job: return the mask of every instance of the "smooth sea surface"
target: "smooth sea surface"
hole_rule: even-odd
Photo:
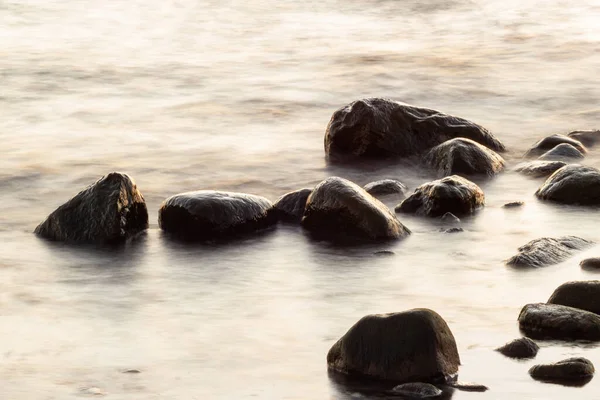
[[[520,246],[537,237],[575,235],[600,242],[598,209],[554,205],[537,201],[533,194],[542,182],[513,172],[527,148],[545,135],[600,127],[600,1],[484,0],[325,0],[315,1],[103,0],[0,0],[0,398],[5,400],[102,398],[111,399],[373,399],[376,395],[337,383],[328,376],[325,358],[330,346],[364,315],[427,307],[441,313],[455,335],[462,361],[459,378],[489,386],[487,393],[454,392],[452,399],[600,399],[600,377],[580,389],[534,382],[526,372],[533,364],[584,355],[600,367],[600,350],[596,345],[544,342],[536,360],[520,362],[507,359],[492,349],[520,336],[516,320],[523,304],[546,301],[555,288],[568,280],[596,279],[600,274],[581,270],[577,263],[588,256],[600,256],[600,246],[579,253],[561,264],[533,270],[517,270],[503,264]],[[450,235],[440,232],[441,220],[399,215],[413,233],[409,238],[390,244],[341,248],[310,240],[299,227],[280,225],[276,230],[222,245],[193,245],[176,243],[161,234],[156,217],[161,202],[170,195],[195,189],[218,189],[263,195],[274,201],[285,192],[314,185],[333,174],[362,184],[382,178],[399,178],[411,189],[437,177],[429,170],[405,163],[348,167],[327,165],[322,138],[332,112],[354,100],[371,96],[386,97],[464,117],[485,126],[507,145],[507,171],[493,180],[477,180],[486,193],[486,208],[461,222],[464,232]],[[122,247],[68,246],[39,239],[31,232],[52,210],[111,170],[130,173],[147,200],[151,227],[143,237]],[[600,148],[592,148],[582,163],[600,168]],[[502,209],[508,201],[525,201],[521,209]],[[402,199],[391,196],[384,201],[391,208]],[[373,255],[381,249],[395,252],[390,257]]]

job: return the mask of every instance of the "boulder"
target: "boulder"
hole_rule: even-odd
[[[504,145],[483,127],[465,119],[444,114],[434,110],[410,105],[392,100],[379,98],[370,98],[355,101],[334,112],[326,130],[324,144],[327,157],[331,160],[342,160],[350,158],[373,158],[406,157],[422,153],[439,144],[456,137],[462,137],[470,139],[496,151],[505,151]]]
[[[525,359],[534,358],[537,354],[539,350],[539,346],[529,338],[520,338],[512,341],[496,349],[499,352],[505,356],[510,358],[521,359]]]
[[[410,397],[411,398],[428,398],[437,397],[444,393],[440,389],[433,385],[428,383],[416,382],[412,382],[399,385],[393,388],[392,393]]]
[[[398,180],[392,179],[385,179],[377,181],[366,184],[363,188],[370,194],[374,196],[381,196],[395,194],[399,194],[404,196],[407,188],[403,183]]]
[[[460,360],[455,340],[448,326],[441,316],[429,309],[415,309],[403,312],[386,314],[369,315],[362,318],[340,339],[333,346],[326,357],[329,369],[345,374],[360,377],[392,381],[399,383],[410,382],[423,382],[430,383],[453,381],[458,371]]]
[[[283,195],[274,203],[274,208],[280,220],[288,222],[300,222],[304,213],[306,202],[313,189],[304,188],[304,189],[297,190]]]
[[[345,179],[337,177],[330,177],[317,185],[307,200],[305,211],[302,220],[302,225],[314,236],[321,239],[336,241],[356,240],[365,241],[372,241],[396,239],[406,236],[411,233],[385,205],[357,185]]]
[[[580,159],[585,157],[585,155],[575,147],[572,145],[567,143],[563,143],[556,146],[539,157],[539,160],[550,160],[573,159]]]
[[[531,148],[527,151],[526,156],[538,156],[554,148],[558,145],[563,144],[569,144],[573,146],[577,149],[582,153],[586,153],[585,147],[582,143],[575,139],[561,134],[555,134],[544,138],[539,141]]]
[[[534,193],[540,200],[547,200],[565,204],[596,205],[600,205],[600,170],[594,168],[576,164],[572,164],[561,168],[551,175],[539,189]]]
[[[589,259],[585,259],[580,262],[580,266],[582,269],[593,270],[600,270],[600,258],[587,258]]]
[[[574,236],[565,236],[556,238],[541,238],[533,240],[518,248],[518,253],[506,261],[506,264],[515,267],[541,267],[558,263],[572,256],[576,251],[585,249],[593,244],[593,242]]]
[[[466,215],[474,213],[477,209],[484,206],[485,200],[483,191],[474,183],[464,178],[454,175],[447,177],[421,185],[406,199],[395,208],[396,212],[411,213],[433,217],[443,216],[446,213],[451,213],[457,215]]]
[[[522,332],[529,337],[535,339],[577,340],[600,341],[600,316],[590,312],[562,305],[538,303],[536,304],[529,304],[523,307],[518,318],[519,326]]]
[[[565,283],[559,286],[553,293],[547,303],[567,306],[591,312],[596,314],[600,314],[600,281],[596,280],[589,281],[574,281]]]
[[[248,194],[207,190],[199,190],[178,194],[170,197],[163,202],[159,211],[159,226],[166,232],[180,239],[194,241],[204,241],[228,239],[239,235],[253,232],[270,227],[277,223],[277,216],[271,202],[263,197]]]
[[[466,175],[476,175],[478,174],[492,176],[502,171],[505,165],[504,159],[500,155],[484,146],[472,140],[464,138],[455,138],[438,145],[429,151],[426,155],[424,160],[426,164],[437,171],[440,176],[447,176],[455,174]]]
[[[144,198],[134,182],[128,175],[116,172],[106,175],[76,195],[49,215],[46,219],[36,227],[34,233],[42,237],[52,240],[68,242],[93,243],[116,243],[125,241],[148,228],[148,213]]]
[[[590,147],[596,144],[600,139],[600,130],[582,130],[580,131],[574,131],[569,133],[568,136],[569,137],[580,142],[586,146]]]
[[[536,178],[548,177],[549,176],[559,169],[567,165],[564,161],[541,161],[537,160],[523,164],[517,166],[516,171],[529,176]]]
[[[513,201],[515,202],[510,202],[503,205],[503,208],[507,208],[509,209],[522,207],[524,204],[524,202],[520,201]]]
[[[535,365],[529,371],[530,376],[537,380],[549,382],[563,383],[567,382],[588,380],[593,377],[595,370],[594,365],[588,359],[580,357],[576,357],[563,360],[556,363]]]

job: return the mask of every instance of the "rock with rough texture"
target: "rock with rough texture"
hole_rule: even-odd
[[[589,281],[574,281],[565,283],[559,286],[553,293],[547,302],[547,303],[567,306],[591,312],[596,314],[600,314],[600,281],[596,280],[591,280]]]
[[[600,205],[600,170],[595,168],[576,164],[572,164],[561,168],[551,175],[539,189],[534,193],[540,200],[547,200],[565,204],[596,205]]]
[[[335,241],[355,240],[372,241],[398,239],[411,233],[385,205],[355,184],[345,179],[337,177],[331,177],[317,185],[307,200],[305,211],[301,224],[314,236],[318,238]]]
[[[586,146],[592,146],[596,144],[600,139],[600,130],[582,130],[580,131],[573,131],[568,134],[568,138],[569,137],[582,143]]]
[[[444,393],[440,389],[433,385],[428,383],[416,382],[410,382],[412,383],[407,383],[396,386],[391,390],[396,394],[412,397],[410,398],[428,398],[437,397]]]
[[[455,138],[438,145],[429,151],[424,158],[426,164],[437,171],[440,176],[447,176],[455,174],[468,175],[478,175],[478,174],[491,176],[495,175],[503,170],[505,165],[505,161],[499,154],[472,140],[463,138]]]
[[[533,366],[529,371],[530,376],[537,380],[550,382],[563,383],[567,382],[587,380],[594,376],[595,370],[593,363],[588,359],[581,357],[574,357],[550,364],[542,364]]]
[[[474,213],[477,209],[484,206],[485,202],[485,197],[483,191],[474,183],[464,178],[454,175],[448,177],[421,185],[406,199],[396,207],[396,212],[411,213],[433,217],[441,216],[448,212],[457,215],[466,215]]]
[[[370,98],[355,101],[335,111],[327,127],[324,141],[326,154],[330,160],[342,160],[350,158],[380,158],[413,156],[424,152],[452,138],[463,137],[473,140],[495,151],[505,151],[504,145],[483,127],[465,119],[444,114],[434,110],[410,105],[392,100],[379,98]]]
[[[126,174],[114,172],[103,177],[93,184],[89,186],[50,214],[47,219],[37,226],[34,232],[39,236],[52,240],[68,242],[93,243],[116,243],[125,241],[148,228],[148,214],[146,204],[143,196],[132,179]]]
[[[304,213],[306,202],[313,189],[304,188],[304,189],[297,190],[283,195],[275,202],[274,207],[280,220],[288,222],[300,222]]]
[[[524,202],[520,201],[513,201],[515,202],[510,202],[503,205],[503,208],[509,208],[509,209],[522,207],[524,204]]]
[[[525,359],[534,358],[537,354],[539,350],[539,346],[529,338],[520,338],[512,341],[496,349],[499,352],[505,356],[510,358],[521,359]]]
[[[518,248],[518,253],[506,261],[506,264],[515,267],[541,267],[558,263],[572,256],[576,251],[585,249],[593,244],[593,242],[574,236],[565,236],[556,238],[541,238],[533,240]]]
[[[585,157],[585,155],[575,147],[572,145],[567,143],[563,143],[556,146],[539,157],[539,160],[550,160],[573,159],[580,159]]]
[[[366,184],[363,188],[370,194],[374,196],[380,196],[396,194],[404,195],[407,189],[407,188],[403,183],[398,180],[392,179],[385,179],[377,181]]]
[[[159,225],[161,229],[180,239],[195,241],[204,241],[228,239],[239,235],[246,234],[270,227],[277,223],[277,216],[271,202],[263,197],[248,194],[207,190],[201,190],[173,195],[163,202],[159,211]]]
[[[580,266],[582,269],[593,270],[600,270],[600,258],[587,258],[589,259],[585,259],[580,262]]]
[[[559,169],[568,164],[562,161],[538,161],[533,161],[517,166],[516,171],[529,176],[536,178],[548,177],[549,176]]]
[[[555,134],[544,138],[537,142],[526,154],[526,156],[533,156],[540,155],[554,148],[559,145],[564,144],[569,144],[574,147],[582,153],[586,153],[585,147],[582,143],[575,139],[571,137],[565,135],[559,134]]]
[[[518,318],[520,329],[527,336],[534,339],[579,340],[600,341],[600,316],[590,312],[566,306],[553,304],[538,303],[536,304],[529,304],[523,307]]]
[[[401,383],[408,382],[448,382],[454,380],[460,364],[460,360],[455,340],[449,327],[440,315],[430,309],[415,309],[404,312],[387,314],[368,315],[362,318],[340,339],[333,345],[327,356],[328,367],[332,370],[345,374]]]

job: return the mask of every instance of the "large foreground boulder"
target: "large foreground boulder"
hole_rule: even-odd
[[[506,264],[515,267],[541,267],[556,264],[570,257],[577,251],[582,250],[592,245],[593,242],[574,236],[565,236],[556,238],[541,238],[533,240],[518,248],[518,253],[506,261]]]
[[[360,157],[369,158],[404,157],[422,153],[447,140],[458,137],[468,138],[496,151],[505,151],[504,145],[483,127],[465,119],[444,114],[434,110],[410,105],[392,100],[379,98],[369,98],[356,101],[334,112],[326,130],[324,143],[326,155],[331,159],[340,159]]]
[[[447,141],[435,147],[428,152],[425,157],[425,163],[435,170],[442,176],[446,176],[455,174],[468,175],[476,175],[478,174],[492,176],[502,171],[505,164],[504,160],[499,154],[472,140],[464,138],[455,138]]]
[[[451,213],[458,216],[471,214],[479,208],[484,206],[485,202],[485,197],[483,191],[474,183],[459,176],[453,175],[439,180],[433,181],[422,185],[415,189],[414,193],[402,202],[395,208],[396,212],[411,213],[433,217],[443,216],[446,213]]]
[[[537,354],[539,350],[539,346],[535,342],[528,338],[519,338],[507,343],[496,350],[505,356],[510,358],[521,359],[525,359],[534,358]]]
[[[271,202],[263,197],[247,194],[206,190],[200,190],[175,195],[170,197],[163,202],[159,211],[159,226],[165,231],[180,239],[195,241],[218,240],[231,238],[238,235],[252,232],[270,227],[277,223],[277,216]]]
[[[366,316],[361,319],[340,339],[333,345],[327,356],[328,367],[333,370],[345,374],[392,381],[399,383],[408,382],[445,382],[453,380],[458,371],[460,360],[455,340],[448,326],[441,316],[429,309],[415,309],[405,312]]]
[[[578,340],[600,341],[600,316],[590,312],[566,306],[551,304],[538,303],[536,304],[529,304],[523,307],[518,318],[520,329],[526,336],[535,339]]]
[[[148,228],[148,213],[144,198],[134,182],[128,175],[114,172],[103,177],[93,184],[89,186],[50,214],[47,219],[37,226],[34,232],[38,235],[45,238],[58,241],[89,243],[116,243],[124,241],[134,236]]]
[[[563,143],[556,146],[550,150],[546,152],[539,157],[540,160],[551,160],[576,159],[580,159],[585,157],[584,153],[572,145],[567,143]]]
[[[550,364],[542,364],[533,366],[529,371],[530,376],[537,380],[556,383],[565,383],[586,381],[592,378],[595,372],[594,364],[588,359],[580,357],[576,357],[563,360],[559,362]]]
[[[539,141],[531,148],[530,148],[526,154],[526,156],[538,156],[554,148],[559,145],[564,144],[569,144],[574,147],[582,153],[586,153],[585,147],[582,143],[575,139],[571,137],[565,135],[559,134],[555,134],[544,138]]]
[[[313,189],[304,188],[304,189],[297,190],[283,195],[275,202],[274,207],[281,221],[292,222],[300,222],[304,213],[307,200]]]
[[[547,200],[565,204],[596,205],[600,205],[600,170],[595,168],[576,164],[572,164],[561,168],[551,175],[539,189],[534,193],[540,200]]]
[[[517,166],[516,171],[529,176],[537,178],[547,177],[551,175],[556,171],[561,168],[568,164],[562,161],[544,161],[536,160]]]
[[[302,222],[303,226],[315,237],[332,241],[347,240],[374,241],[396,239],[406,236],[411,233],[385,205],[354,183],[340,177],[330,177],[316,186],[308,198]]]
[[[596,144],[600,139],[600,130],[580,130],[578,131],[573,131],[568,134],[568,138],[569,137],[578,141],[582,143],[586,146],[592,146]]]
[[[547,303],[552,304],[558,304],[588,311],[600,315],[600,281],[596,280],[589,281],[574,281],[565,283],[559,286],[553,293]]]

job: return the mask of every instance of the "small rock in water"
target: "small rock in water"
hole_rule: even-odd
[[[304,213],[307,200],[313,189],[306,188],[287,193],[282,196],[274,203],[274,207],[280,220],[288,222],[300,222]]]
[[[97,387],[83,387],[85,388],[80,388],[80,392],[85,395],[98,396],[102,396],[106,395],[106,392],[101,389]]]
[[[490,389],[487,386],[475,383],[467,382],[454,382],[447,385],[449,386],[463,391],[478,392],[484,392]]]
[[[596,258],[591,258],[585,259],[580,262],[580,267],[583,269],[596,270],[600,270],[600,257],[594,257]]]
[[[588,359],[580,357],[566,359],[552,364],[543,364],[533,366],[529,371],[530,376],[537,380],[556,383],[567,383],[581,381],[585,381],[593,377],[595,370],[593,363]]]
[[[534,358],[537,354],[539,350],[539,346],[535,342],[528,338],[519,338],[507,343],[501,347],[495,350],[510,358],[525,359],[530,358]]]
[[[391,390],[395,393],[417,398],[428,398],[440,396],[443,392],[440,389],[433,385],[428,383],[414,382],[416,383],[408,383],[396,386]]]
[[[503,208],[515,208],[520,207],[524,205],[524,202],[520,201],[516,201],[514,202],[510,202],[503,205]]]
[[[600,171],[596,168],[574,164],[570,164],[561,168],[551,175],[546,181],[535,193],[536,197],[542,200],[546,200],[564,204],[595,205],[600,205]]]
[[[137,369],[127,369],[129,370],[124,370],[123,373],[134,374],[142,373],[141,372],[141,371]]]
[[[567,165],[564,161],[543,161],[537,160],[528,163],[517,166],[516,171],[529,176],[536,178],[545,178],[551,175],[556,171],[561,168]]]
[[[403,183],[398,180],[392,179],[385,179],[377,181],[366,184],[363,188],[365,190],[370,194],[374,196],[379,196],[395,194],[399,194],[404,195],[407,188]]]
[[[379,251],[375,251],[373,254],[377,256],[391,256],[395,254],[393,251],[385,250],[381,250]]]
[[[567,144],[573,147],[577,150],[582,153],[586,152],[584,145],[580,142],[572,137],[567,136],[559,134],[555,134],[544,138],[539,141],[527,152],[526,156],[530,156],[539,155],[543,153],[553,149],[562,144]]]
[[[565,283],[559,286],[552,294],[547,303],[550,304],[556,304],[575,308],[591,312],[596,314],[600,314],[600,281],[596,280],[592,280],[588,281],[574,281]]]
[[[593,244],[593,242],[574,236],[565,236],[556,238],[541,238],[533,240],[518,249],[518,253],[506,261],[506,264],[515,267],[541,267],[558,263],[572,256],[576,251],[585,249]]]
[[[471,175],[480,174],[492,176],[500,172],[504,169],[505,163],[504,159],[498,154],[492,150],[470,139],[460,137],[445,141],[432,149],[425,155],[424,160],[426,164],[437,171],[440,176],[447,176],[455,174],[466,175]]]
[[[573,131],[568,134],[568,138],[569,137],[578,141],[582,143],[586,146],[592,146],[596,144],[600,139],[600,130],[583,130],[581,131]]]
[[[453,214],[449,212],[446,212],[441,218],[441,219],[443,222],[454,223],[460,223],[461,221],[460,219]]]
[[[563,143],[556,146],[539,157],[539,160],[551,160],[572,159],[570,158],[577,159],[583,158],[585,157],[584,153],[572,145],[567,143]]]
[[[444,230],[442,227],[441,231],[443,231],[445,233],[455,233],[462,232],[465,230],[462,228],[458,227],[455,227]]]
[[[551,339],[569,341],[581,340],[594,341],[600,341],[600,316],[590,312],[575,308],[556,304],[536,303],[538,304],[529,304],[523,307],[518,318],[519,326],[520,330],[528,337],[542,340]]]

